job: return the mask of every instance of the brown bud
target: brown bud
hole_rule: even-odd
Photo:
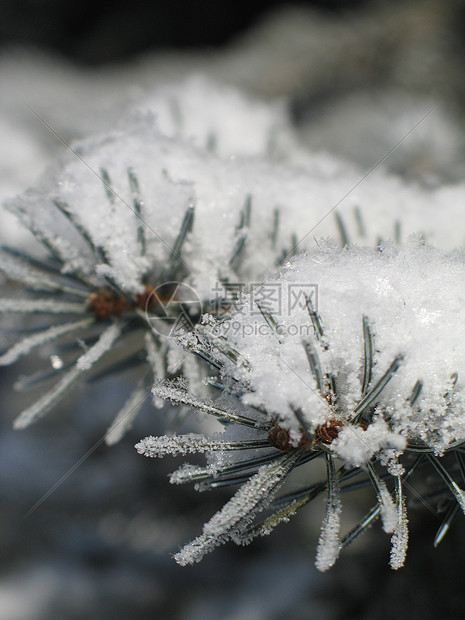
[[[116,316],[121,315],[126,308],[126,302],[123,295],[115,293],[109,289],[105,288],[94,290],[86,300],[87,309],[98,318],[107,318],[111,316]]]

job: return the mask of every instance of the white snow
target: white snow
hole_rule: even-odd
[[[214,331],[213,339],[222,333],[228,346],[239,354],[239,363],[235,364],[226,358],[224,376],[233,375],[250,387],[242,398],[245,403],[263,407],[272,417],[279,417],[287,427],[300,434],[300,427],[294,413],[295,408],[301,409],[312,429],[336,415],[347,424],[330,448],[349,464],[359,465],[384,449],[402,451],[407,441],[422,442],[440,454],[453,442],[465,439],[465,393],[462,381],[465,365],[465,352],[459,344],[465,335],[465,255],[460,251],[445,253],[413,239],[403,249],[385,245],[381,250],[354,248],[341,250],[330,247],[295,258],[276,275],[266,280],[260,289],[245,297],[239,311],[227,320],[202,329]],[[378,403],[377,414],[366,430],[350,421],[361,396],[364,352],[363,317],[368,317],[374,340],[373,388],[397,357],[401,356],[399,366],[373,404]],[[317,351],[322,372],[334,374],[338,391],[338,404],[335,411],[318,392],[303,343],[312,340]],[[315,285],[319,291],[314,300],[323,325],[324,333],[321,343],[315,341],[314,329],[303,296],[296,302],[294,293],[315,291]],[[257,308],[258,292],[261,300],[266,289],[280,295],[280,306],[269,303],[268,308],[278,325],[279,337],[270,327]],[[422,382],[422,391],[412,407],[408,401],[418,380]],[[454,384],[451,377],[458,372],[458,379]]]
[[[136,109],[153,112],[156,116],[158,127],[163,134],[170,137],[181,137],[198,148],[211,151],[222,157],[259,156],[266,158],[284,158],[290,155],[290,147],[295,147],[294,137],[284,100],[262,101],[251,97],[233,87],[212,80],[199,73],[177,82],[163,85],[144,95],[135,105]]]
[[[113,131],[72,145],[77,154],[68,153],[55,173],[46,175],[38,188],[11,202],[10,207],[27,213],[31,220],[77,249],[67,249],[65,268],[72,271],[77,252],[89,261],[89,255],[64,217],[60,217],[52,201],[59,199],[89,233],[95,244],[104,250],[109,262],[92,267],[98,274],[110,276],[127,291],[140,291],[142,277],[148,272],[159,272],[169,258],[189,204],[196,204],[193,229],[182,249],[182,258],[188,271],[187,280],[203,300],[211,299],[221,277],[228,277],[231,282],[257,283],[299,241],[296,251],[315,247],[314,237],[330,236],[341,239],[341,225],[348,239],[374,246],[380,238],[404,241],[410,233],[422,233],[427,240],[447,249],[464,243],[465,233],[455,223],[461,217],[465,186],[459,185],[430,191],[398,180],[377,170],[362,181],[363,172],[328,156],[307,155],[297,167],[284,163],[265,162],[264,158],[236,157],[221,158],[176,138],[170,138],[161,133],[152,113],[132,113]],[[142,223],[136,215],[128,174],[130,168],[136,175],[140,189]],[[139,254],[138,227],[142,226],[148,244],[146,255]],[[250,221],[239,229],[248,195],[251,199]],[[240,236],[246,237],[244,250],[236,260],[232,260]],[[103,182],[106,172],[111,190]]]
[[[407,443],[406,438],[403,436],[391,431],[385,420],[381,418],[377,418],[365,429],[359,427],[355,428],[348,425],[341,430],[336,440],[332,444],[332,448],[336,454],[348,464],[355,466],[359,466],[374,457],[378,456],[380,449],[388,450],[390,448],[394,448],[401,452],[406,447]]]

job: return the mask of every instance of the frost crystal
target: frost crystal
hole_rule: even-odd
[[[76,365],[77,369],[81,371],[89,370],[101,356],[109,350],[121,333],[121,329],[119,325],[115,323],[105,330],[101,335],[96,344],[77,360]]]
[[[405,498],[402,489],[402,482],[400,477],[397,477],[396,482],[397,510],[397,521],[391,541],[392,544],[390,562],[391,567],[395,570],[399,569],[404,565],[408,543],[408,522]]]
[[[251,521],[256,513],[262,510],[269,503],[296,461],[296,455],[283,457],[276,463],[262,466],[254,476],[250,478],[248,482],[244,484],[228,503],[209,521],[204,525],[203,534],[187,545],[175,556],[176,561],[183,566],[200,561],[204,555],[217,546],[226,542],[234,536],[235,529],[239,531]]]
[[[148,457],[162,457],[169,454],[173,455],[180,454],[184,455],[188,453],[203,453],[214,449],[214,442],[209,441],[202,435],[198,435],[191,433],[183,436],[177,436],[147,437],[140,442],[135,446],[138,452]]]
[[[340,518],[342,507],[339,491],[336,485],[334,464],[331,456],[327,455],[328,489],[328,494],[326,510],[326,514],[322,526],[322,530],[318,544],[317,553],[315,564],[318,569],[323,572],[329,569],[335,562],[338,556],[340,548],[340,538],[339,534],[340,526]]]

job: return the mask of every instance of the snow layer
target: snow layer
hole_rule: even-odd
[[[163,134],[170,137],[182,137],[192,144],[199,148],[214,152],[223,157],[238,156],[256,156],[285,158],[290,156],[296,143],[286,105],[284,100],[262,101],[251,97],[232,87],[211,80],[198,73],[175,83],[161,85],[142,96],[135,104],[135,109],[151,112],[156,116],[158,127]]]
[[[283,255],[294,252],[297,241],[299,251],[315,245],[314,237],[331,236],[375,245],[380,238],[403,240],[412,232],[422,232],[426,239],[446,248],[463,244],[465,233],[455,223],[461,217],[465,186],[455,186],[434,191],[427,191],[377,172],[362,180],[362,172],[329,157],[308,155],[300,167],[264,162],[262,158],[218,157],[160,133],[151,113],[134,113],[111,132],[76,144],[53,174],[48,174],[37,189],[10,203],[11,208],[22,211],[23,217],[66,239],[65,269],[94,269],[95,265],[86,264],[86,251],[84,247],[68,248],[76,241],[68,221],[57,212],[54,202],[58,200],[89,233],[96,245],[104,250],[109,263],[95,267],[100,276],[110,276],[127,291],[141,291],[141,279],[149,270],[160,271],[172,252],[187,209],[195,204],[193,230],[183,250],[183,260],[189,274],[187,280],[203,299],[210,299],[219,279],[228,278],[230,282],[258,282]],[[147,251],[143,257],[139,249],[140,227],[146,237]],[[140,219],[136,214],[136,202],[141,211]]]
[[[241,309],[229,319],[211,327],[240,356],[237,365],[225,358],[225,381],[231,375],[246,383],[248,389],[242,397],[243,402],[264,408],[271,419],[278,417],[291,431],[296,442],[300,436],[301,428],[294,411],[299,408],[312,429],[336,416],[348,423],[331,444],[331,449],[348,463],[358,466],[386,448],[402,451],[407,443],[421,443],[440,454],[453,443],[465,440],[465,392],[463,385],[465,354],[461,343],[465,337],[465,254],[460,251],[445,253],[413,238],[403,249],[387,244],[378,250],[354,248],[340,250],[330,247],[294,258],[276,275],[266,280],[263,286],[244,298]],[[371,406],[378,405],[367,428],[358,426],[355,413],[361,400],[364,365],[363,317],[368,320],[374,342],[373,373],[368,389],[373,389],[384,376],[389,379]],[[319,389],[309,362],[308,349],[303,344],[312,343],[322,376],[333,375],[337,388],[338,406],[330,405],[323,389]],[[305,298],[305,287],[321,319],[324,335],[317,340]],[[258,309],[267,289],[281,294],[281,309],[269,305]],[[412,397],[419,385],[422,389],[412,405]]]

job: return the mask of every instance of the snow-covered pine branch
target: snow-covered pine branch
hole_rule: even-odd
[[[47,290],[54,300],[31,297],[29,304],[1,302],[0,311],[59,313],[68,322],[66,314],[80,311],[94,319],[91,325],[76,323],[73,333],[52,320],[49,328],[57,327],[69,338],[92,339],[107,319],[118,317],[123,323],[123,338],[150,332],[153,339],[140,338],[140,357],[154,380],[161,382],[179,366],[192,384],[200,385],[202,376],[199,365],[190,357],[178,357],[174,365],[167,361],[179,354],[169,335],[191,328],[204,311],[219,315],[233,310],[238,297],[271,270],[298,251],[315,246],[314,237],[334,237],[339,243],[358,242],[375,246],[382,239],[393,239],[399,245],[413,232],[446,248],[464,242],[465,234],[454,224],[461,212],[465,191],[464,185],[432,190],[406,184],[377,170],[360,184],[363,172],[330,156],[305,153],[297,144],[278,105],[255,102],[232,91],[195,79],[183,87],[165,87],[113,124],[113,129],[75,143],[52,172],[47,173],[35,188],[8,202],[8,206],[34,235],[48,257],[40,259],[20,250],[4,247],[0,259],[0,268],[9,278],[30,288]],[[281,160],[267,148],[279,133],[278,143],[286,150]],[[207,99],[215,99],[212,113],[205,118],[202,96]],[[137,387],[127,401],[133,404],[139,396]],[[114,440],[130,425],[119,425]],[[232,132],[231,117],[232,113],[238,128]]]
[[[259,469],[288,453],[297,457],[286,477],[297,467],[311,467],[313,459],[327,457],[327,479],[301,488],[268,503],[270,514],[260,525],[250,521],[231,538],[240,545],[271,531],[278,523],[286,521],[300,508],[328,492],[327,511],[318,549],[317,567],[326,571],[343,548],[381,516],[384,531],[392,534],[391,566],[398,569],[404,562],[408,538],[406,507],[403,488],[412,488],[405,481],[422,469],[418,465],[434,465],[443,493],[462,506],[464,493],[454,474],[465,436],[465,393],[459,377],[465,362],[463,348],[455,345],[464,333],[465,311],[461,300],[465,293],[465,255],[458,251],[449,254],[413,239],[403,249],[388,243],[377,249],[327,247],[295,258],[244,298],[238,312],[223,320],[207,317],[203,326],[198,326],[205,347],[217,348],[215,359],[219,360],[219,384],[239,411],[255,411],[263,423],[258,429],[232,416],[227,431],[227,441],[250,440],[243,429],[269,444],[236,458],[215,460],[215,451],[206,449],[210,464],[205,468],[185,466],[173,476],[172,483],[194,481],[199,490],[234,484],[247,485]],[[339,544],[340,492],[367,486],[372,487],[377,504]],[[204,533],[181,555],[182,564],[196,560],[218,543]],[[175,393],[177,402],[187,403],[204,414],[215,414],[216,404],[205,407],[202,401],[182,390]],[[182,340],[189,349],[195,340],[194,336]],[[170,387],[161,395],[174,400]],[[450,527],[450,514],[439,536]],[[335,471],[334,460],[342,461],[343,467]],[[198,440],[207,448],[210,439]],[[235,357],[224,352],[235,351]]]

